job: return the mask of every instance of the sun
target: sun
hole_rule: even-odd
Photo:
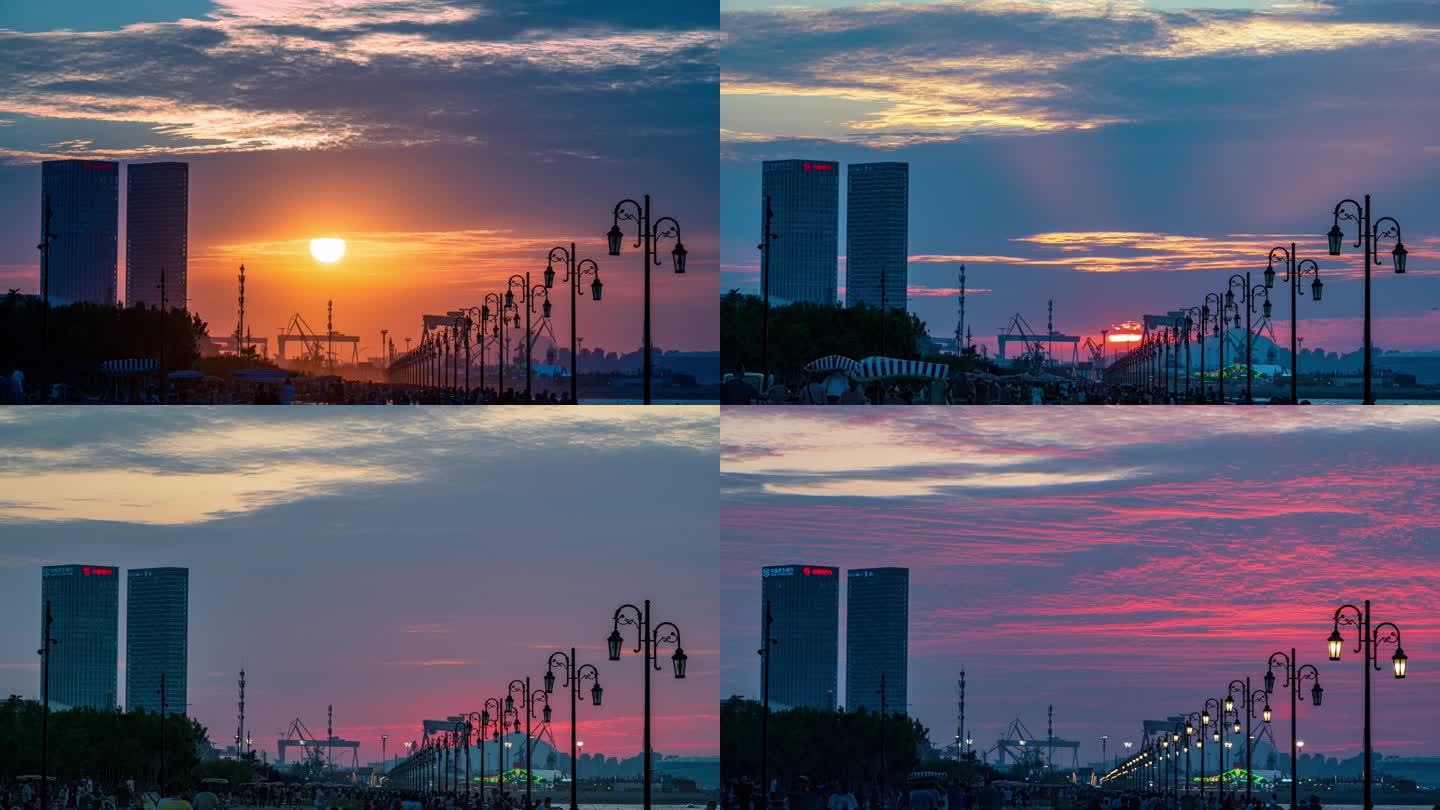
[[[324,263],[333,263],[344,257],[346,250],[346,244],[343,238],[315,238],[310,241],[310,252],[317,261]]]

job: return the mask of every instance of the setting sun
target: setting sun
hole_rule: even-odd
[[[346,246],[345,241],[340,238],[317,238],[310,241],[310,252],[317,261],[324,263],[334,263],[345,256]]]

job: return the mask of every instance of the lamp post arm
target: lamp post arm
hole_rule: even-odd
[[[652,631],[652,649],[653,664],[656,671],[661,670],[658,660],[658,650],[661,644],[672,644],[679,650],[682,646],[679,628],[673,623],[668,621],[657,624]]]
[[[1401,648],[1400,637],[1400,629],[1394,623],[1386,621],[1375,626],[1372,633],[1371,657],[1376,671],[1380,671],[1382,668],[1379,663],[1379,654],[1378,649],[1381,643],[1393,643],[1397,648]]]
[[[1352,199],[1347,198],[1336,204],[1334,211],[1334,226],[1338,227],[1341,220],[1354,220],[1359,226],[1364,214],[1364,208],[1362,204]],[[1362,245],[1364,234],[1363,228],[1357,227],[1357,237],[1353,246],[1357,248]],[[1345,207],[1347,203],[1354,206],[1355,210],[1353,213]]]
[[[627,198],[622,200],[615,205],[613,226],[618,227],[621,221],[634,221],[638,225],[636,240],[631,247],[638,248],[643,244],[644,232],[644,226],[641,222],[644,210],[643,206],[635,200]],[[626,205],[634,206],[633,213]]]
[[[1357,645],[1353,652],[1358,654],[1364,650],[1365,632],[1362,628],[1365,614],[1360,607],[1347,603],[1336,609],[1333,620],[1333,629],[1338,632],[1340,626],[1354,626],[1357,630]],[[1346,611],[1354,611],[1354,616],[1349,615]]]

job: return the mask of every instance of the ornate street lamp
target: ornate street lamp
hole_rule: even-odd
[[[652,625],[649,599],[643,601],[643,608],[627,603],[616,609],[613,618],[612,632],[607,638],[608,660],[619,661],[624,640],[619,629],[622,625],[635,627],[637,635],[635,653],[643,653],[644,685],[643,762],[643,802],[646,810],[651,807],[652,780],[651,708],[651,672],[661,670],[658,658],[658,648],[663,644],[675,644],[675,651],[670,658],[675,679],[683,679],[686,673],[687,657],[683,650],[680,633],[676,625],[668,621]]]
[[[597,669],[591,664],[577,665],[576,648],[571,648],[568,655],[562,651],[552,653],[547,663],[547,670],[543,680],[545,694],[553,694],[556,681],[554,670],[558,665],[565,679],[561,685],[569,690],[571,711],[571,799],[570,810],[578,810],[577,794],[578,774],[578,744],[577,740],[578,724],[577,706],[584,680],[593,680],[594,684],[589,691],[594,706],[599,707],[602,701],[603,689],[600,684]],[[545,708],[547,723],[550,709],[547,701]]]
[[[1291,810],[1298,810],[1298,790],[1297,709],[1301,699],[1302,683],[1306,680],[1313,680],[1315,685],[1311,692],[1314,705],[1319,706],[1323,692],[1319,687],[1318,670],[1312,665],[1297,665],[1296,653],[1293,647],[1288,656],[1283,652],[1277,652],[1272,654],[1267,664],[1264,693],[1268,696],[1273,693],[1276,679],[1273,672],[1278,660],[1284,665],[1285,681],[1283,685],[1290,690],[1291,706],[1291,749],[1292,767],[1291,790]],[[1264,714],[1268,723],[1270,712],[1267,698]]]
[[[1373,353],[1371,335],[1371,267],[1379,263],[1378,244],[1381,239],[1395,238],[1396,244],[1391,253],[1392,265],[1396,274],[1405,274],[1408,254],[1402,242],[1399,222],[1390,217],[1383,217],[1372,222],[1371,198],[1367,193],[1362,204],[1352,199],[1341,200],[1334,208],[1332,229],[1326,234],[1330,256],[1340,256],[1345,236],[1339,224],[1342,220],[1356,221],[1359,231],[1354,247],[1364,247],[1364,321],[1363,344],[1364,358],[1363,400],[1366,405],[1375,404],[1372,387],[1372,373]],[[1347,204],[1355,209],[1353,214]]]
[[[530,679],[527,675],[523,681],[518,679],[510,681],[506,702],[506,710],[525,714],[526,796],[525,807],[533,809],[532,796],[533,774],[532,758],[534,742],[532,738],[532,721],[535,717],[535,704],[537,700],[543,703],[543,718],[545,723],[549,724],[551,712],[547,692],[543,690],[531,690]],[[519,716],[515,720],[515,730],[519,732]],[[520,701],[516,702],[513,697],[520,694]]]
[[[592,259],[576,260],[576,244],[572,242],[568,250],[562,246],[552,248],[547,259],[547,266],[544,274],[545,288],[553,288],[555,277],[553,262],[561,260],[566,272],[560,281],[569,283],[571,294],[570,352],[571,362],[571,404],[578,404],[577,381],[577,363],[578,345],[576,315],[581,280],[585,274],[594,275],[591,285],[593,300],[598,303],[601,299],[602,284],[599,277],[599,267]]]
[[[1247,675],[1243,682],[1237,679],[1230,683],[1227,701],[1231,706],[1235,705],[1233,697],[1238,691],[1241,700],[1234,728],[1235,733],[1240,733],[1239,713],[1243,713],[1245,717],[1244,731],[1246,740],[1246,805],[1249,806],[1253,788],[1253,741],[1251,721],[1255,718],[1257,701],[1264,701],[1263,722],[1269,723],[1271,715],[1268,703],[1268,692],[1262,689],[1252,691],[1250,679]]]
[[[1226,294],[1227,304],[1232,303],[1245,309],[1246,347],[1246,404],[1253,404],[1252,388],[1253,376],[1253,338],[1252,315],[1256,313],[1256,295],[1263,297],[1263,317],[1269,320],[1272,310],[1268,288],[1264,285],[1251,285],[1249,270],[1242,278],[1238,273],[1231,276]],[[1234,294],[1234,290],[1237,285],[1241,285],[1241,295],[1237,298]],[[1238,312],[1236,316],[1237,326],[1239,318]]]
[[[650,276],[651,266],[661,266],[657,248],[662,239],[675,238],[675,246],[671,252],[674,271],[677,275],[685,273],[687,252],[681,240],[679,223],[671,217],[662,217],[652,221],[651,215],[650,196],[645,194],[642,203],[629,199],[622,200],[614,208],[612,228],[606,233],[609,256],[619,256],[625,235],[620,226],[620,221],[635,221],[639,230],[633,247],[643,247],[644,293],[643,328],[643,380],[644,404],[651,404],[651,375],[653,351],[651,337],[651,297]]]
[[[1285,265],[1286,273],[1284,279],[1289,287],[1291,300],[1291,349],[1292,363],[1291,386],[1291,404],[1298,404],[1298,343],[1297,304],[1299,297],[1298,292],[1301,278],[1308,273],[1314,276],[1311,286],[1314,301],[1319,302],[1322,296],[1323,285],[1320,279],[1318,263],[1310,259],[1296,260],[1296,246],[1293,241],[1288,249],[1282,246],[1272,247],[1267,260],[1267,267],[1265,271],[1265,287],[1273,288],[1275,279],[1274,262],[1278,253]]]
[[[1383,622],[1372,627],[1370,601],[1365,599],[1363,608],[1350,604],[1343,605],[1335,611],[1332,632],[1328,640],[1328,652],[1330,661],[1339,661],[1345,642],[1338,629],[1342,626],[1355,627],[1358,635],[1355,653],[1363,653],[1362,666],[1364,673],[1364,789],[1363,794],[1364,807],[1371,807],[1372,777],[1371,670],[1380,671],[1379,645],[1392,643],[1397,647],[1391,659],[1395,679],[1403,679],[1406,675],[1408,660],[1401,645],[1400,629],[1392,622]],[[1398,223],[1396,229],[1398,238]]]
[[[529,271],[522,277],[517,274],[510,277],[506,294],[507,304],[517,307],[515,314],[515,326],[520,329],[520,316],[518,308],[525,308],[525,316],[526,401],[533,401],[532,392],[532,352],[534,340],[538,337],[538,332],[549,320],[551,313],[551,306],[547,287],[543,285],[531,285]],[[532,330],[531,317],[536,311],[536,295],[541,297],[543,305],[541,326]],[[522,293],[517,304],[513,292],[518,285]]]

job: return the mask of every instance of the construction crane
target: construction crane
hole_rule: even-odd
[[[1021,355],[1015,359],[1017,363],[1027,364],[1037,371],[1044,361],[1044,351],[1039,337],[1020,313],[1015,313],[1011,318],[1005,330],[997,336],[998,360],[1003,361],[1007,359],[1007,347],[1009,343],[1020,342],[1023,347]]]
[[[1012,721],[995,745],[982,753],[988,763],[990,755],[995,755],[998,766],[1003,768],[1011,764],[1023,764],[1029,776],[1038,776],[1042,771],[1053,767],[1054,749],[1067,749],[1071,751],[1071,768],[1079,768],[1078,756],[1079,742],[1056,737],[1053,733],[1053,707],[1051,707],[1046,738],[1036,738],[1018,717]]]
[[[286,343],[301,343],[302,353],[298,359],[304,363],[320,366],[328,365],[333,368],[334,358],[333,344],[337,342],[350,344],[352,351],[352,364],[358,366],[359,360],[358,354],[360,338],[356,336],[343,334],[333,331],[333,321],[327,324],[330,328],[327,334],[321,334],[312,329],[301,315],[297,311],[290,319],[277,338],[277,358],[282,361],[286,359]]]

